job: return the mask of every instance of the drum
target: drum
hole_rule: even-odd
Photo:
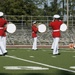
[[[15,24],[11,23],[8,23],[7,26],[7,32],[10,33],[14,33],[16,31],[16,27]]]
[[[60,30],[63,32],[67,30],[67,26],[64,22],[60,27]]]
[[[45,24],[39,24],[38,26],[38,30],[41,34],[42,33],[46,31],[46,27]]]

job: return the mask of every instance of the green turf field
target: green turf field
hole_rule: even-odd
[[[34,51],[30,49],[8,49],[8,55],[4,56],[0,56],[0,75],[75,75],[75,50],[73,49],[61,49],[59,50],[61,54],[59,55],[55,55],[57,56],[52,55],[52,50],[48,49],[39,49],[36,51]]]

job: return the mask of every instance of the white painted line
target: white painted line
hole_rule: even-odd
[[[75,51],[59,51],[62,52],[75,52]]]
[[[10,51],[14,51],[16,50],[12,50]]]
[[[28,57],[34,58],[34,56],[30,56]]]
[[[3,67],[7,70],[49,70],[49,68],[40,67],[36,66],[5,66]]]
[[[26,50],[29,52],[31,50]]]
[[[63,68],[50,65],[46,64],[33,61],[20,58],[13,56],[6,55],[6,57],[7,57],[19,60],[27,62],[36,64],[44,66],[49,68],[53,68],[65,71],[71,72],[75,73],[75,71],[73,70],[71,70]]]
[[[74,55],[73,57],[75,57]]]
[[[54,58],[57,56],[52,56]]]
[[[45,51],[47,50],[43,50],[41,51]]]
[[[71,69],[75,69],[75,66],[70,66]]]

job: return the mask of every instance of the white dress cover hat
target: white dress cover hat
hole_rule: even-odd
[[[60,18],[60,16],[56,14],[56,15],[53,16],[53,18]]]
[[[3,12],[0,12],[0,17],[4,15]]]

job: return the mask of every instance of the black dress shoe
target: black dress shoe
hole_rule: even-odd
[[[56,54],[59,55],[60,55],[60,53]]]
[[[60,53],[56,54],[52,54],[55,55],[60,55]]]
[[[2,55],[4,56],[8,54],[8,53],[7,52]]]

